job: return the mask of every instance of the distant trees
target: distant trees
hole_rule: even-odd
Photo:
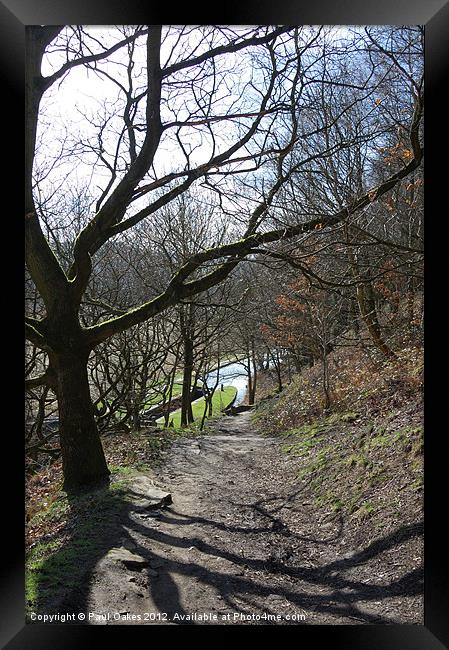
[[[322,365],[322,377],[323,399],[324,408],[329,409],[331,401],[330,374],[328,360],[328,355],[334,348],[337,337],[345,328],[339,323],[342,307],[342,299],[338,294],[324,291],[313,286],[303,276],[288,284],[287,291],[276,298],[277,309],[271,324],[266,324],[262,326],[263,331],[271,338],[288,350],[293,358],[298,369],[307,364],[308,360],[319,360]]]
[[[163,402],[168,384],[167,369],[172,361],[171,352],[175,341],[173,324],[168,317],[163,324],[155,318],[150,327],[139,325],[112,338],[108,342],[97,347],[88,364],[92,396],[95,397],[94,405],[96,409],[97,423],[101,430],[116,426],[127,429],[139,430],[141,426],[142,414],[157,397]]]
[[[399,241],[376,225],[378,203],[391,197],[402,204],[406,223],[406,199],[393,196],[404,179],[417,181],[423,153],[419,138],[422,113],[422,32],[417,28],[354,29],[342,37],[323,27],[197,27],[124,26],[105,29],[101,37],[88,27],[27,26],[26,97],[26,258],[30,288],[27,300],[28,388],[47,387],[57,398],[65,490],[71,491],[107,480],[109,474],[100,440],[94,404],[108,389],[101,371],[90,370],[93,358],[105,371],[115,365],[108,384],[120,387],[128,419],[135,421],[146,383],[145,372],[139,378],[129,370],[134,365],[155,369],[166,352],[158,350],[159,315],[176,306],[184,348],[185,396],[189,393],[191,301],[228,279],[246,256],[285,257],[284,241],[300,247],[311,232],[331,251],[340,241],[346,224],[363,228],[363,239],[345,245],[357,248],[381,239],[383,246],[405,253],[400,268],[415,269],[416,239],[422,233],[419,217]],[[201,220],[209,235],[203,240],[195,230],[195,246],[166,254],[173,241],[173,203],[191,191],[186,228]],[[76,72],[81,84],[95,78],[96,104],[79,104],[77,121],[66,105],[65,124],[59,121],[51,108]],[[374,154],[382,147],[400,147],[392,163]],[[118,354],[107,359],[99,350],[113,337]],[[84,179],[89,192],[76,190],[75,172]],[[354,159],[359,159],[360,176],[348,173]],[[219,221],[221,229],[218,240],[210,236]],[[368,281],[359,270],[355,285]],[[133,341],[123,334],[135,327]],[[356,223],[362,213],[369,223]],[[333,183],[337,197],[328,192]],[[380,220],[388,215],[387,203]],[[90,394],[96,384],[98,396]]]

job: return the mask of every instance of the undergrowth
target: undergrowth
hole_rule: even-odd
[[[326,413],[320,403],[320,367],[310,368],[294,378],[290,385],[278,396],[261,402],[253,417],[258,429],[266,435],[277,435],[281,440],[281,450],[297,462],[297,478],[308,485],[317,504],[330,511],[361,522],[371,519],[375,527],[386,526],[385,519],[400,519],[404,508],[419,509],[423,487],[423,469],[422,380],[423,366],[422,351],[418,348],[408,348],[398,353],[398,358],[393,361],[377,361],[374,373],[371,360],[360,350],[334,352],[329,362],[338,370],[333,379],[333,401],[331,410]]]

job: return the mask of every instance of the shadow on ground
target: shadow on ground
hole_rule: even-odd
[[[421,568],[403,573],[396,579],[386,584],[369,584],[348,575],[354,567],[362,567],[381,554],[423,534],[423,522],[403,526],[354,553],[350,557],[338,558],[321,566],[310,567],[294,564],[282,557],[261,559],[247,554],[244,558],[233,548],[224,549],[210,541],[210,535],[201,536],[201,531],[213,532],[218,541],[222,532],[250,535],[269,535],[275,532],[287,540],[324,546],[335,544],[345,524],[341,516],[337,532],[325,540],[293,533],[275,513],[282,507],[281,502],[269,509],[279,497],[272,497],[249,504],[234,504],[255,510],[265,523],[261,526],[235,526],[208,517],[189,517],[170,506],[157,513],[144,514],[131,504],[122,489],[104,488],[90,495],[72,500],[68,519],[64,532],[66,539],[62,547],[35,570],[33,579],[38,578],[36,602],[32,606],[33,611],[41,613],[65,612],[86,613],[90,611],[90,593],[97,576],[97,566],[111,548],[123,546],[145,559],[149,565],[138,573],[146,590],[144,601],[148,599],[156,609],[167,614],[169,619],[175,614],[187,615],[180,595],[179,582],[189,580],[215,591],[222,607],[245,612],[271,612],[269,600],[261,611],[260,599],[279,597],[288,601],[291,606],[309,613],[351,618],[356,623],[396,623],[401,621],[361,610],[358,603],[418,595],[423,592],[423,574]],[[200,552],[200,559],[186,560],[184,551],[193,547]],[[241,570],[230,574],[220,569],[220,561],[229,563]],[[117,593],[116,612],[124,610]],[[214,565],[200,560],[211,556],[215,559]],[[190,602],[189,611],[195,611],[195,602]],[[150,567],[158,567],[157,578]],[[153,525],[156,520],[161,529]]]

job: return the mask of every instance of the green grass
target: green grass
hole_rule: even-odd
[[[362,520],[387,507],[384,502],[374,503],[367,499],[367,495],[381,488],[384,483],[394,477],[394,470],[390,470],[388,466],[390,449],[397,449],[396,454],[402,454],[403,461],[408,464],[414,480],[410,489],[417,491],[422,489],[422,464],[420,458],[423,446],[423,426],[408,426],[395,430],[388,430],[385,423],[376,427],[371,423],[362,429],[347,430],[347,424],[357,420],[358,414],[352,411],[345,413],[336,413],[329,416],[277,434],[286,441],[280,446],[283,452],[300,459],[299,470],[297,475],[300,480],[307,480],[318,504],[336,511],[343,511],[347,514]],[[331,435],[333,430],[344,431],[345,435]]]
[[[233,401],[238,390],[232,386],[225,386],[223,391],[219,390],[215,391],[212,402],[213,412],[213,416],[217,416],[224,409]],[[192,408],[194,420],[194,423],[200,424],[204,412],[205,404],[205,398],[200,398],[192,403]],[[181,409],[179,409],[170,414],[170,418],[169,422],[173,422],[173,428],[180,428],[181,416]],[[163,416],[156,421],[158,425],[163,425],[164,421]]]
[[[59,521],[66,520],[66,528],[69,538],[57,537],[48,541],[38,542],[26,555],[25,585],[26,605],[27,612],[38,611],[46,599],[56,596],[67,588],[74,587],[82,583],[85,578],[84,573],[93,567],[94,563],[102,556],[102,548],[107,547],[111,533],[111,524],[114,528],[114,519],[125,509],[127,502],[122,482],[118,480],[108,488],[102,488],[92,493],[78,497],[70,503],[66,495],[62,493],[52,506],[32,520],[29,524],[34,524],[38,518]]]
[[[163,394],[159,391],[154,391],[154,393],[149,395],[146,400],[141,406],[141,410],[146,410],[163,402]],[[182,392],[182,383],[176,382],[173,385],[171,398],[174,399],[180,396]],[[124,418],[127,413],[125,408],[119,408],[116,413],[116,417],[119,419]],[[168,396],[168,388],[167,390],[167,398]]]
[[[155,391],[154,394],[149,396],[144,404],[144,408],[149,408],[158,404],[162,401],[162,395],[160,391],[158,392]],[[172,400],[182,394],[182,383],[174,383],[172,391]],[[167,391],[167,397],[168,395],[168,389]]]

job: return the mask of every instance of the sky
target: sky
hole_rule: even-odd
[[[98,157],[88,151],[90,143],[97,147],[98,141],[96,135],[103,116],[117,108],[118,87],[112,80],[82,66],[74,68],[43,97],[39,128],[35,170],[40,172],[42,195],[49,196],[59,185],[59,180],[69,173],[69,178],[63,184],[73,187],[87,186],[97,195],[111,177],[103,165],[94,164]],[[164,135],[155,158],[155,170],[158,177],[179,168],[186,163],[178,145]],[[206,139],[204,129],[199,132],[191,130],[183,137],[183,146],[192,153],[192,164],[203,163],[212,150]],[[124,63],[127,59],[126,51],[119,50],[106,62],[101,62],[101,68],[112,78],[126,86],[127,72]],[[47,76],[66,62],[66,54],[56,41],[51,48],[52,52],[43,59],[42,73]],[[123,125],[119,116],[110,118],[103,134],[105,149],[111,151],[107,159],[112,162],[118,130]],[[111,27],[94,26],[86,29],[91,37],[102,44],[114,43],[124,37]],[[162,65],[173,58],[173,47],[177,41],[177,30],[167,29],[165,34],[161,52]],[[172,111],[162,108],[163,121],[172,121],[177,113],[177,119],[181,119],[185,108],[182,98],[170,98]],[[140,37],[134,56],[136,74],[140,71],[145,78],[145,37]],[[196,30],[186,36],[181,52],[182,57],[188,56],[189,50],[202,47]],[[220,109],[230,106],[240,95],[234,96],[227,88],[220,98]],[[218,146],[224,146],[230,135],[229,131],[215,127]],[[240,69],[240,84],[246,83],[254,72],[249,67]],[[62,152],[71,149],[76,153],[55,161]],[[232,56],[227,55],[226,66],[234,66]],[[93,52],[99,51],[98,44],[92,39]]]
[[[106,160],[112,161],[118,134],[123,122],[119,115],[113,116],[114,111],[120,108],[118,88],[114,81],[127,84],[126,51],[117,52],[99,66],[110,78],[81,66],[75,67],[44,96],[38,136],[39,142],[36,158],[36,172],[41,179],[42,195],[52,195],[55,201],[68,189],[85,186],[96,196],[109,180],[109,172],[101,165],[96,164],[97,156],[90,148],[98,146],[98,130],[101,125]],[[259,89],[265,86],[262,69],[238,55],[225,55],[217,59],[217,73],[226,71],[221,80],[218,109],[222,111],[236,102],[249,110]],[[173,53],[177,52],[181,59],[208,47],[208,26],[205,30],[205,43],[201,40],[199,30],[187,28],[182,42],[178,42],[179,29],[169,27],[165,29],[161,57],[162,64],[173,61]],[[164,135],[155,158],[155,176],[179,169],[186,162],[178,144]],[[211,153],[211,140],[204,126],[199,129],[181,130],[183,146],[192,153],[192,165],[204,162]],[[123,39],[123,34],[112,26],[87,27],[88,45],[95,52],[105,45]],[[176,95],[177,89],[175,85],[164,98],[162,109],[163,122],[184,118],[186,111],[185,96]],[[44,57],[42,71],[46,75],[59,68],[66,60],[64,38],[51,44],[49,56]],[[134,58],[135,83],[139,91],[144,89],[143,81],[137,82],[140,72],[145,78],[145,37],[140,37]],[[223,149],[235,136],[235,124],[226,122],[223,128],[215,127],[216,146]],[[353,28],[333,25],[328,43],[332,46],[349,37]],[[204,103],[204,81],[195,88],[197,97]],[[303,28],[304,38],[309,38],[314,28]],[[251,182],[256,184],[263,176],[252,173]],[[239,201],[235,207],[228,201],[228,209],[239,209]],[[260,196],[259,190],[248,190],[249,194]],[[106,127],[102,124],[104,116],[108,116]],[[77,41],[72,39],[70,46],[75,47]],[[235,30],[248,30],[246,26]],[[251,80],[253,88],[248,85]]]

